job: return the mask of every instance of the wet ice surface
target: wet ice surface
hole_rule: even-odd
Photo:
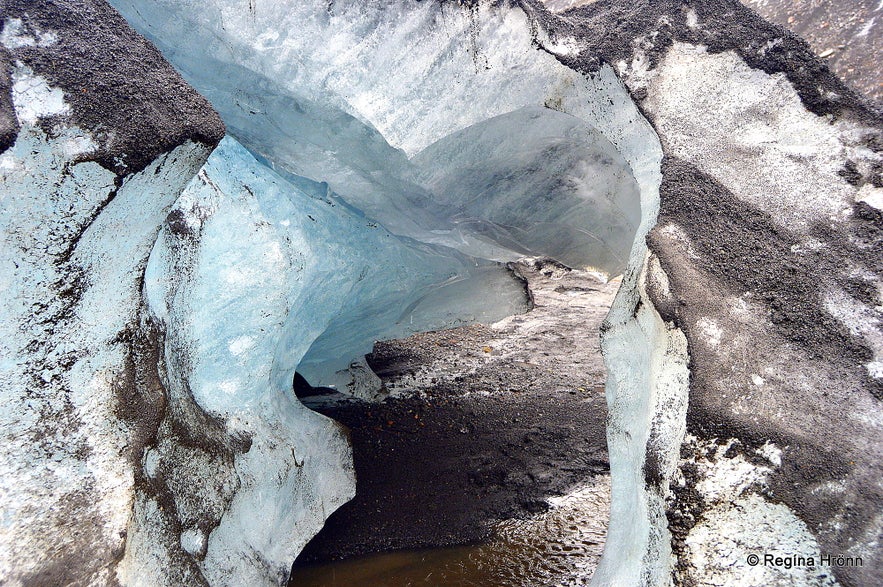
[[[303,552],[290,585],[471,585],[482,586],[585,585],[602,552],[608,516],[609,482],[605,433],[604,370],[597,341],[598,329],[619,283],[603,283],[586,272],[570,271],[554,263],[532,260],[518,267],[530,283],[536,306],[531,312],[486,326],[478,325],[422,334],[376,345],[368,360],[384,381],[392,397],[383,403],[353,403],[330,397],[309,397],[304,402],[350,427],[357,478],[357,497],[330,518],[324,530]],[[339,557],[356,557],[328,564]]]

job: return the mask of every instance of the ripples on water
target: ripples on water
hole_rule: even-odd
[[[340,562],[296,569],[290,584],[302,587],[405,587],[409,586],[496,587],[582,587],[587,584],[602,554],[609,514],[609,476],[599,476],[591,483],[566,496],[550,500],[550,510],[530,520],[510,520],[500,523],[496,529],[496,536],[488,543],[467,546],[385,553],[350,559]]]

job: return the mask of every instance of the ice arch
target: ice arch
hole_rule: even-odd
[[[509,5],[398,1],[380,4],[356,2],[206,2],[113,0],[128,21],[156,43],[185,76],[222,114],[231,135],[177,204],[172,217],[196,237],[196,249],[167,225],[150,262],[155,290],[151,304],[167,331],[166,355],[173,358],[185,348],[196,369],[176,374],[204,409],[259,435],[310,419],[283,397],[296,365],[316,383],[358,384],[347,367],[372,339],[515,307],[514,287],[487,264],[529,254],[552,254],[570,263],[617,273],[628,268],[607,339],[641,349],[634,361],[612,366],[615,384],[609,401],[623,403],[611,438],[614,502],[611,548],[630,547],[607,575],[637,574],[650,541],[659,549],[658,572],[664,572],[667,540],[650,534],[647,496],[634,480],[646,447],[654,398],[635,401],[667,362],[654,354],[664,330],[649,304],[644,327],[622,334],[639,297],[637,283],[646,253],[644,236],[655,221],[662,154],[657,137],[609,66],[587,76],[563,65],[558,57],[574,52],[573,40],[543,38],[525,10]],[[328,476],[347,461],[344,452],[294,477],[274,442],[239,457],[248,479],[208,542],[205,568],[212,573],[259,578],[262,572],[237,550],[237,541],[266,557],[270,568],[280,569],[316,525],[302,525],[288,551],[267,542],[262,533],[291,521],[291,512],[318,503],[331,505],[350,491],[343,476]],[[261,275],[278,273],[257,291],[217,282],[219,268],[232,261]],[[329,454],[321,443],[337,443],[276,433],[278,437],[310,454]],[[197,290],[221,294],[216,306],[168,304],[173,298],[200,300]],[[509,305],[474,295],[492,281]],[[256,525],[253,512],[274,503],[275,517]],[[405,281],[377,273],[378,267],[404,269]],[[264,238],[263,249],[238,240],[238,233]],[[190,272],[185,279],[171,278],[185,256]],[[645,367],[645,380],[630,378],[627,372]],[[181,326],[205,323],[216,325],[202,332]],[[438,314],[444,300],[455,309]],[[346,274],[361,265],[368,273]],[[266,189],[253,190],[256,176]],[[239,253],[246,246],[260,255]]]
[[[136,2],[121,0],[112,2],[135,27],[148,36],[221,113],[232,135],[263,161],[300,188],[321,198],[331,194],[398,236],[452,248],[479,259],[510,260],[526,253],[553,254],[574,265],[591,265],[614,274],[624,268],[640,218],[639,193],[652,190],[660,156],[655,136],[609,68],[590,78],[563,66],[554,55],[536,49],[528,16],[521,9],[434,3],[395,2],[381,7],[352,2],[204,3],[198,10],[184,1]],[[572,51],[573,47],[549,44],[553,50]]]

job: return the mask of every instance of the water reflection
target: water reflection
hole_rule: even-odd
[[[290,585],[302,587],[402,587],[414,586],[491,587],[581,587],[587,584],[602,554],[609,511],[609,476],[603,475],[568,495],[550,500],[551,509],[531,520],[509,520],[498,524],[496,537],[487,543],[466,546],[375,554],[333,563],[295,569]]]

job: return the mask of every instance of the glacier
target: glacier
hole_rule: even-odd
[[[502,265],[466,256],[453,249],[396,237],[331,194],[303,178],[283,177],[257,159],[232,137],[226,137],[172,207],[151,253],[144,277],[145,306],[164,342],[165,385],[171,395],[191,398],[203,411],[225,422],[227,434],[250,439],[248,450],[234,459],[239,484],[224,516],[208,537],[191,521],[193,552],[203,557],[202,574],[215,583],[230,575],[260,582],[262,577],[242,556],[231,556],[247,547],[259,552],[278,577],[286,577],[291,561],[353,483],[348,445],[326,419],[302,407],[291,391],[296,369],[315,384],[338,385],[345,392],[370,397],[377,391],[353,363],[371,351],[374,341],[476,320],[492,321],[527,309],[524,289]],[[149,452],[151,461],[174,460],[175,445],[160,443]],[[158,533],[146,503],[135,511],[145,522],[139,530],[148,536]],[[150,566],[133,550],[125,565],[140,569]],[[298,504],[305,500],[319,501],[308,507]]]
[[[702,373],[728,373],[705,353],[703,325],[748,320],[729,316],[724,303],[713,319],[695,308],[710,308],[702,292],[686,285],[698,279],[712,298],[747,286],[731,273],[704,283],[688,266],[708,266],[693,243],[722,239],[702,250],[743,250],[741,242],[760,242],[769,231],[695,234],[697,226],[717,226],[706,218],[693,224],[659,218],[660,206],[675,200],[685,181],[706,185],[677,166],[681,156],[736,194],[748,220],[756,208],[772,214],[780,230],[804,231],[828,217],[842,219],[844,232],[851,232],[848,208],[870,191],[872,179],[857,187],[837,174],[844,158],[872,172],[876,156],[860,145],[872,119],[824,69],[796,65],[807,50],[732,3],[720,1],[687,8],[677,3],[591,4],[550,17],[534,2],[253,3],[207,2],[197,11],[185,2],[116,0],[113,4],[179,68],[185,78],[212,101],[237,139],[276,171],[327,184],[329,190],[394,235],[489,260],[507,261],[524,254],[546,253],[566,262],[625,276],[601,337],[608,369],[609,443],[612,479],[612,510],[605,556],[593,580],[596,585],[666,584],[671,576],[698,576],[703,549],[718,548],[708,534],[688,533],[695,505],[681,487],[691,479],[687,432],[706,438],[727,434],[752,446],[754,436],[802,448],[791,454],[796,463],[822,458],[815,441],[797,440],[773,412],[763,418],[773,435],[736,406],[725,409],[727,423],[710,426],[709,404],[721,381]],[[345,320],[317,340],[300,365],[314,379],[342,387],[371,377],[359,363],[322,366],[324,356],[340,355],[336,334],[354,331]],[[828,548],[868,549],[873,530],[818,530],[817,539]],[[800,524],[825,515],[793,494],[783,532],[807,537]],[[848,493],[866,508],[874,500],[865,472],[850,477]],[[757,273],[764,262],[746,253],[719,263]],[[857,382],[874,366],[875,354],[858,359],[855,387],[868,390],[875,384]],[[757,346],[757,365],[783,353],[781,341]],[[851,111],[833,132],[821,132],[811,120],[836,117]],[[855,269],[856,252],[845,265],[867,277],[877,270],[870,258]],[[823,381],[829,378],[799,354],[783,351]],[[737,55],[727,69],[703,55],[705,45],[711,54]],[[852,423],[857,438],[875,437],[875,425]],[[727,84],[745,90],[741,100],[716,92]],[[726,117],[731,108],[752,120],[739,126]],[[738,33],[728,26],[728,14],[748,24]],[[849,401],[867,411],[870,392]],[[725,397],[741,397],[737,382],[729,382]],[[848,360],[834,371],[853,373],[856,361]],[[805,392],[810,399],[827,387],[817,383]],[[766,585],[791,579],[764,573]],[[709,505],[708,515],[730,515]],[[677,247],[678,263],[669,260],[671,247]],[[752,410],[768,413],[759,399]],[[871,335],[862,345],[878,348]],[[855,455],[862,442],[844,449]],[[779,467],[779,480],[791,474]]]
[[[113,5],[159,46],[191,83],[210,99],[223,116],[231,134],[265,164],[312,195],[345,205],[397,236],[418,244],[453,249],[476,260],[511,261],[526,255],[547,254],[571,264],[615,274],[624,269],[640,218],[640,190],[632,166],[654,164],[638,146],[646,129],[611,73],[588,79],[578,77],[551,56],[538,64],[521,11],[487,12],[487,23],[468,11],[443,5],[402,3],[383,8],[337,2],[330,10],[323,3],[270,3],[243,16],[233,4],[219,2],[194,12],[187,4],[118,2]],[[369,396],[378,384],[360,361],[371,335],[347,348],[347,342],[384,303],[382,295],[374,294],[377,306],[353,297],[353,315],[339,317],[315,342],[299,370],[314,385],[327,385]],[[426,308],[443,300],[468,299],[474,289],[455,276]],[[480,84],[456,84],[457,92],[432,86],[465,69],[489,77]],[[500,308],[510,308],[515,286],[484,270],[489,289],[501,291]],[[515,85],[505,72],[515,67],[531,70],[531,83]],[[426,30],[435,39],[422,45],[427,54],[418,56],[408,45]],[[483,58],[502,59],[501,67],[476,68],[478,46]],[[465,33],[476,36],[474,51],[450,42]],[[466,311],[464,318],[488,320],[492,316],[479,309]],[[628,161],[612,141],[635,145]],[[427,98],[449,100],[426,110]],[[422,327],[412,312],[407,318],[417,331]],[[508,50],[494,51],[499,45],[516,40]],[[454,107],[455,103],[471,103],[471,108]],[[443,323],[426,321],[424,329]],[[447,325],[463,320],[452,316]],[[402,29],[401,18],[412,23]]]
[[[208,97],[223,116],[229,132],[262,163],[319,200],[340,204],[394,236],[434,251],[419,263],[448,263],[454,252],[476,260],[511,261],[525,255],[551,255],[573,266],[590,267],[612,275],[621,272],[629,261],[639,224],[652,226],[660,156],[656,137],[608,66],[590,77],[577,74],[552,54],[535,52],[528,15],[513,6],[499,11],[482,4],[471,9],[447,4],[396,2],[384,7],[357,3],[269,3],[243,13],[235,3],[216,2],[195,11],[183,2],[113,2],[128,20],[159,46],[190,83]],[[361,360],[373,339],[454,324],[461,319],[489,319],[488,307],[504,313],[519,309],[513,285],[487,269],[479,276],[435,282],[433,292],[421,300],[382,288],[401,285],[392,280],[345,295],[346,309],[313,334],[296,321],[285,345],[291,362],[280,381],[289,381],[293,367],[313,385],[328,385],[371,398],[378,381]],[[315,306],[325,312],[334,304],[335,286],[328,281],[315,302],[306,301],[300,320]],[[223,369],[206,368],[208,390],[233,383]],[[356,267],[366,244],[352,239],[340,252]],[[408,260],[374,254],[375,263],[388,271]],[[630,494],[636,488],[614,482],[614,493]],[[219,342],[215,363],[223,363],[229,353]],[[390,324],[402,323],[401,308],[407,312],[407,328],[388,329]],[[297,352],[299,342],[314,339],[305,356]],[[648,524],[638,521],[638,534],[650,532]],[[460,310],[445,317],[448,304]],[[503,292],[487,300],[486,291]],[[453,40],[470,38],[468,46]]]
[[[880,481],[880,263],[881,119],[816,61],[804,44],[729,0],[577,3],[524,1],[357,1],[111,0],[123,19],[102,0],[5,1],[0,9],[0,164],[2,289],[0,371],[2,449],[0,583],[285,584],[294,557],[334,509],[353,495],[354,481],[345,430],[300,405],[291,388],[296,371],[312,383],[375,399],[378,382],[362,359],[375,340],[525,311],[525,291],[504,265],[524,255],[543,255],[624,278],[601,334],[606,363],[612,496],[610,531],[595,585],[666,585],[673,581],[784,585],[794,578],[779,568],[745,570],[742,560],[777,532],[800,552],[835,552],[866,557],[865,568],[823,570],[848,585],[879,583]],[[725,551],[730,559],[710,565],[708,554]]]
[[[213,361],[190,372],[193,395],[202,406],[222,416],[257,399],[260,391],[237,382],[244,373],[271,380],[281,393],[289,388],[298,364],[319,383],[328,384],[354,360],[370,352],[374,341],[462,322],[491,321],[527,309],[522,286],[499,264],[465,256],[457,251],[396,237],[371,220],[329,197],[316,199],[258,161],[232,137],[225,138],[172,209],[170,222],[161,232],[145,274],[145,293],[152,312],[166,323],[178,321],[195,326],[191,338],[209,343],[204,352]],[[193,281],[185,284],[175,279],[183,266],[191,269]],[[246,357],[273,358],[273,365],[249,366]],[[281,330],[271,332],[260,322],[268,317],[278,321]],[[488,304],[481,292],[494,291],[493,304]],[[198,253],[188,250],[190,242],[199,245]],[[363,389],[342,389],[358,395]]]
[[[254,38],[235,27],[219,27],[234,34],[218,47],[219,20],[229,8],[222,4],[194,14],[187,6],[116,4],[118,8],[158,44],[189,79],[222,113],[230,133],[172,211],[173,225],[198,233],[199,261],[183,261],[171,227],[164,228],[147,270],[145,289],[151,304],[169,332],[183,333],[185,324],[205,325],[185,343],[166,338],[167,360],[187,348],[189,371],[181,375],[199,406],[229,421],[239,419],[251,403],[290,403],[291,381],[295,370],[313,385],[330,386],[367,398],[375,397],[380,383],[363,361],[374,341],[476,320],[488,322],[526,309],[523,287],[496,264],[528,255],[551,255],[567,263],[615,274],[625,267],[641,216],[641,193],[653,180],[640,185],[632,170],[639,165],[652,170],[654,156],[641,147],[654,137],[609,69],[595,78],[578,78],[552,58],[535,65],[533,52],[496,53],[545,76],[507,99],[511,79],[490,80],[501,86],[455,98],[485,101],[467,109],[435,108],[393,121],[361,108],[365,100],[334,95],[341,91],[312,76],[322,75],[320,47],[302,47],[282,61],[274,50],[255,53]],[[473,57],[442,42],[424,45],[431,54],[417,59],[394,34],[383,42],[399,56],[385,58],[384,64],[436,63],[443,71],[406,70],[397,81],[375,74],[363,75],[359,83],[385,85],[362,92],[395,92],[386,99],[403,114],[402,83],[407,82],[418,104],[450,68],[474,68]],[[364,50],[350,10],[364,12],[364,6],[336,5],[344,14],[316,24],[316,33],[291,35],[289,22],[308,22],[298,10],[317,12],[319,6],[277,4],[252,26],[290,35],[286,43],[351,43],[354,61],[378,58]],[[247,198],[280,237],[284,269],[256,269],[269,251],[230,235],[247,234],[240,215],[221,221],[212,202]],[[274,489],[279,504],[306,495],[321,502],[347,488],[345,453],[304,435],[287,441],[311,454],[339,455],[314,469],[328,471],[307,487]],[[476,24],[460,9],[404,4],[384,10],[369,8],[382,30],[399,31],[398,17],[449,21],[462,33]],[[277,527],[298,528],[272,560],[290,561],[317,527],[280,517],[250,529],[255,540]],[[260,505],[251,502],[225,518],[211,536],[243,537],[241,524]],[[531,47],[521,12],[505,12],[504,31],[517,31],[518,47]],[[152,284],[167,282],[183,265],[191,266],[196,280],[155,294]],[[257,295],[275,300],[288,287],[288,301],[270,310],[247,302]],[[284,322],[275,331],[252,322],[248,317],[263,314]],[[214,561],[237,561],[226,550],[205,546]],[[482,45],[505,42],[490,21]],[[202,228],[203,217],[222,230],[215,242]],[[240,488],[236,496],[267,491],[266,483],[255,481],[252,489]],[[269,479],[279,467],[270,456],[260,456]],[[340,60],[338,73],[360,71],[359,65]],[[256,580],[247,566],[223,571]],[[228,52],[229,45],[242,44],[239,54]],[[306,56],[317,61],[306,67],[299,61]],[[629,161],[612,141],[626,147]],[[322,486],[337,478],[338,488]],[[262,557],[274,549],[262,544]]]

